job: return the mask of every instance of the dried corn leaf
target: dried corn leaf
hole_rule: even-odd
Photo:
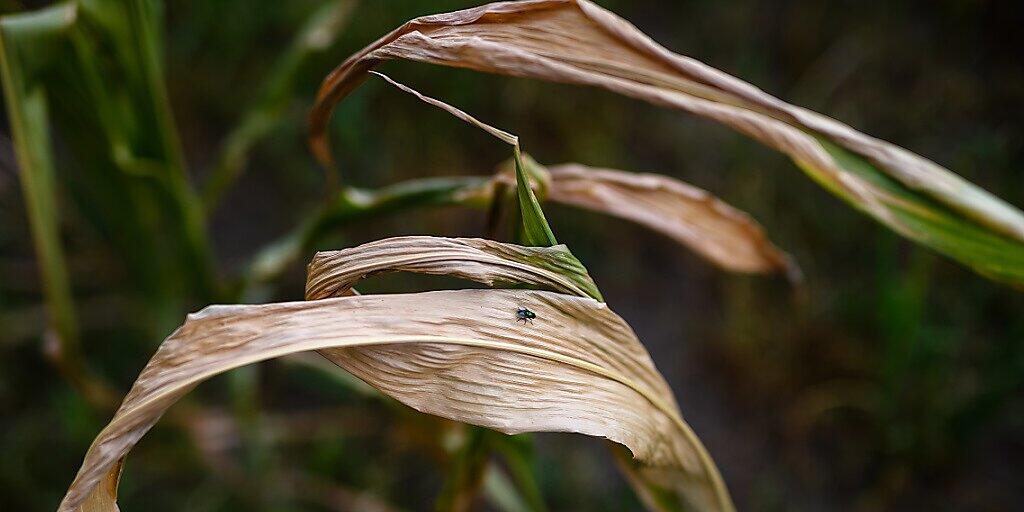
[[[370,71],[370,73],[381,78],[391,85],[406,93],[411,95],[423,102],[446,111],[455,117],[486,132],[496,138],[512,146],[518,146],[519,142],[518,137],[512,134],[483,122],[464,111],[447,103],[425,95],[408,86],[394,80],[385,74],[373,71]]]
[[[333,165],[324,132],[334,105],[364,80],[367,72],[383,60],[405,59],[502,74],[599,87],[624,95],[716,120],[790,156],[803,170],[827,189],[906,237],[936,249],[994,279],[1024,286],[1024,213],[938,165],[894,145],[863,134],[829,118],[779,100],[746,83],[695,60],[668,51],[627,22],[586,0],[540,0],[500,3],[412,20],[349,58],[326,78],[311,116],[311,147],[324,165]]]
[[[385,393],[421,411],[506,432],[565,431],[604,437],[627,446],[641,462],[671,472],[689,504],[703,510],[732,510],[732,505],[716,468],[692,430],[683,421],[670,390],[628,325],[606,307],[593,299],[548,292],[520,290],[465,290],[396,295],[363,295],[302,302],[244,306],[211,306],[192,316],[166,340],[143,371],[109,425],[98,435],[61,505],[60,511],[112,510],[120,463],[130,449],[173,403],[201,381],[242,365],[313,349]],[[553,268],[586,276],[563,261],[558,248],[522,248],[478,241],[404,237],[362,246],[365,259],[355,250],[324,254],[311,268],[308,288],[315,297],[347,292],[352,284],[369,273],[397,269],[427,272],[445,271],[482,282],[508,281],[574,289],[580,284],[549,277]],[[531,325],[517,322],[517,308],[528,307],[538,316]],[[411,258],[388,261],[387,248]],[[424,255],[415,256],[414,245],[419,244]]]
[[[453,276],[490,285],[527,285],[574,295],[600,298],[595,284],[582,265],[563,245],[552,247],[527,247],[474,238],[450,238],[423,236],[409,236],[384,239],[344,250],[320,252],[316,254],[309,266],[306,294],[307,301],[348,295],[356,282],[372,274],[401,271]]]
[[[796,280],[801,274],[790,256],[771,243],[758,223],[745,213],[726,204],[705,191],[669,177],[655,174],[632,173],[609,169],[597,169],[574,163],[548,167],[551,179],[547,199],[627,219],[667,235],[679,243],[688,247],[725,270],[739,272],[762,273],[782,271]]]
[[[518,137],[483,122],[458,108],[439,100],[426,96],[411,88],[395,81],[382,73],[371,71],[369,72],[380,77],[390,84],[428,104],[444,110],[456,117],[513,146],[513,160],[522,226],[522,241],[527,245],[541,247],[550,247],[558,244],[540,206],[539,202],[530,186],[530,181],[522,157]]]
[[[682,468],[705,492],[695,500],[718,504],[718,509],[729,509],[728,499],[704,450],[682,419],[669,389],[630,328],[601,302],[549,292],[518,290],[462,290],[379,296],[366,295],[293,303],[209,307],[193,315],[164,342],[141,374],[109,425],[97,436],[60,508],[61,512],[77,511],[86,500],[98,502],[110,486],[100,484],[115,477],[119,461],[171,405],[201,381],[236,367],[297,352],[317,350],[383,392],[420,411],[509,433],[544,431],[578,432],[607,438],[627,446],[637,458],[651,465]],[[532,326],[516,322],[517,307],[526,305],[538,315]]]

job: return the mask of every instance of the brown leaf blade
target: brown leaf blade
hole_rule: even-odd
[[[1024,287],[1024,213],[937,164],[892,144],[861,133],[837,121],[770,96],[755,87],[693,59],[670,52],[624,20],[586,0],[541,0],[495,4],[412,20],[346,60],[325,79],[311,116],[311,148],[323,164],[332,165],[324,131],[334,105],[365,79],[365,73],[384,60],[403,59],[519,77],[598,87],[664,107],[677,109],[719,122],[788,155],[801,169],[827,189],[900,234],[943,253],[993,279]]]
[[[664,468],[683,489],[680,495],[702,510],[733,510],[721,477],[700,441],[683,420],[670,389],[629,326],[602,303],[587,297],[532,290],[463,290],[394,295],[328,296],[348,293],[355,282],[372,273],[391,271],[446,273],[490,284],[501,282],[534,285],[583,294],[579,284],[590,281],[577,261],[565,259],[565,249],[521,247],[481,240],[422,237],[398,237],[318,256],[310,268],[308,296],[322,300],[261,305],[211,306],[192,316],[161,345],[110,422],[97,436],[60,507],[60,512],[116,510],[116,481],[124,456],[174,402],[205,379],[244,365],[299,352],[316,351],[384,393],[423,412],[508,433],[547,431],[574,432],[607,438],[628,447],[644,467]],[[516,314],[524,306],[537,314],[532,323],[521,323]]]
[[[564,164],[548,168],[551,178],[548,193],[549,200],[627,219],[664,234],[681,244],[690,248],[722,269],[737,272],[757,273],[784,272],[793,280],[799,280],[800,272],[791,257],[771,243],[758,223],[745,213],[730,206],[703,190],[666,176],[587,167],[579,164]]]
[[[386,272],[411,272],[452,276],[493,286],[498,285],[527,285],[578,296],[591,296],[596,287],[586,270],[564,245],[552,247],[527,247],[475,238],[451,238],[424,236],[408,236],[384,239],[339,251],[317,252],[309,266],[305,299],[312,300],[349,295],[352,287],[360,280],[370,275]]]
[[[211,306],[193,315],[161,345],[106,428],[97,436],[59,509],[63,512],[82,510],[83,502],[95,503],[110,490],[99,484],[118,470],[120,461],[171,405],[201,381],[237,367],[298,352],[317,350],[391,397],[424,412],[509,433],[546,431],[575,432],[611,439],[628,447],[638,459],[652,465],[678,468],[703,485],[700,500],[718,504],[719,510],[732,507],[703,448],[683,421],[668,387],[628,325],[597,300],[547,292],[516,290],[461,290],[380,296],[365,295],[303,302],[236,306]],[[517,324],[515,311],[526,305],[538,315],[533,325]]]

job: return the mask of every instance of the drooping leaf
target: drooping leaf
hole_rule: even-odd
[[[699,442],[682,420],[670,390],[629,327],[601,302],[549,292],[517,290],[464,290],[381,296],[365,295],[303,302],[245,306],[211,306],[192,316],[165,341],[144,370],[109,425],[98,435],[59,510],[73,512],[100,493],[110,493],[103,482],[137,441],[173,403],[200,382],[232,368],[296,352],[316,350],[381,391],[420,411],[509,433],[545,431],[577,432],[608,438],[625,445],[645,464],[675,468],[700,486],[701,492],[690,497],[712,511],[732,508],[717,473]],[[516,308],[524,305],[536,312],[537,318],[529,327],[516,322]]]
[[[801,273],[790,256],[770,242],[759,224],[747,214],[732,207],[703,190],[662,175],[593,168],[577,164],[549,166],[550,182],[547,194],[548,200],[571,205],[627,219],[667,235],[725,270],[755,273],[784,272],[795,281]]]
[[[670,52],[624,20],[586,0],[543,0],[530,2],[500,3],[412,20],[347,59],[325,79],[311,118],[311,147],[323,164],[333,166],[325,131],[334,105],[361,83],[366,72],[384,60],[405,59],[508,75],[599,87],[668,108],[678,109],[720,122],[790,156],[797,165],[826,188],[900,234],[943,253],[989,277],[1019,286],[1024,285],[1024,213],[935,163],[899,147],[861,133],[830,118],[784,102],[744,82],[690,58]]]
[[[586,270],[565,246],[545,247],[525,247],[483,239],[418,236],[408,236],[379,240],[341,251],[318,252],[309,265],[306,301],[345,295],[364,277],[385,272],[412,272],[453,276],[490,285],[526,285],[573,295],[598,298],[596,286]]]

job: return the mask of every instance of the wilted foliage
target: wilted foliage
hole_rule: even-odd
[[[138,321],[149,335],[167,333],[184,304],[237,303],[205,306],[166,337],[84,456],[83,464],[59,506],[60,512],[116,512],[118,487],[127,454],[170,408],[200,383],[231,370],[239,378],[231,424],[245,442],[259,444],[245,429],[255,407],[244,366],[311,351],[366,384],[345,384],[366,393],[366,385],[420,412],[465,425],[462,444],[454,448],[429,440],[449,470],[436,509],[470,509],[481,492],[502,510],[541,510],[545,506],[522,446],[489,433],[572,432],[603,438],[639,499],[652,510],[734,510],[731,496],[711,456],[686,421],[670,387],[629,325],[611,309],[582,261],[558,239],[543,206],[554,202],[631,221],[683,245],[721,270],[745,274],[785,274],[791,286],[801,286],[802,273],[791,255],[774,245],[754,218],[701,189],[672,178],[576,164],[543,165],[522,151],[530,142],[372,70],[386,60],[405,60],[598,88],[721,123],[786,155],[814,181],[903,237],[935,250],[998,282],[1020,288],[1024,282],[1024,214],[1009,204],[923,157],[809,110],[784,102],[734,77],[662,47],[633,25],[588,0],[535,0],[494,4],[414,19],[349,57],[324,80],[310,115],[310,148],[325,170],[326,195],[318,210],[285,236],[256,253],[238,276],[220,276],[210,248],[207,219],[243,171],[248,153],[282,121],[294,91],[296,69],[326,49],[354,15],[354,1],[329,2],[316,11],[283,54],[243,120],[229,134],[200,191],[190,185],[164,82],[158,4],[144,0],[64,3],[0,20],[2,75],[20,176],[47,305],[52,358],[59,371],[94,408],[113,408],[117,388],[84,357],[58,212],[61,179],[75,189],[74,202],[123,260],[135,293],[145,305]],[[343,178],[329,148],[328,126],[334,109],[372,75],[510,145],[511,158],[492,175],[413,179],[376,189],[356,188]],[[263,290],[323,242],[325,235],[359,221],[438,206],[456,206],[483,212],[486,239],[406,235],[315,254],[308,266],[304,302],[268,302]],[[353,288],[363,279],[385,273],[416,273],[473,281],[489,288],[361,295]],[[204,445],[198,419],[215,417],[206,407],[186,401],[186,413],[168,418]],[[54,121],[76,161],[75,173],[57,171],[49,123]],[[505,465],[493,464],[491,450],[503,453]],[[370,499],[366,508],[385,510],[387,505]],[[214,469],[234,474],[234,468],[213,462]]]

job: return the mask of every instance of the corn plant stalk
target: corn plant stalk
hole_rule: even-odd
[[[32,75],[36,67],[23,52],[26,45],[30,44],[42,51],[52,48],[74,19],[74,11],[69,5],[58,5],[26,16],[0,18],[0,77],[3,83],[4,96],[14,141],[15,152],[34,246],[39,263],[47,314],[48,329],[42,338],[55,342],[46,344],[47,351],[57,367],[88,403],[98,408],[111,407],[115,396],[111,388],[90,369],[82,357],[79,332],[70,280],[60,237],[58,194],[48,130],[48,105],[45,92]]]
[[[18,18],[5,18],[0,21],[0,68],[5,98],[28,216],[41,273],[51,324],[62,343],[62,351],[69,357],[76,358],[79,352],[78,335],[70,284],[60,238],[57,201],[58,196],[47,124],[48,108],[44,89],[32,85],[19,52],[18,41],[31,40],[41,47],[54,44],[52,40],[68,27],[73,17],[68,6],[58,6]]]

